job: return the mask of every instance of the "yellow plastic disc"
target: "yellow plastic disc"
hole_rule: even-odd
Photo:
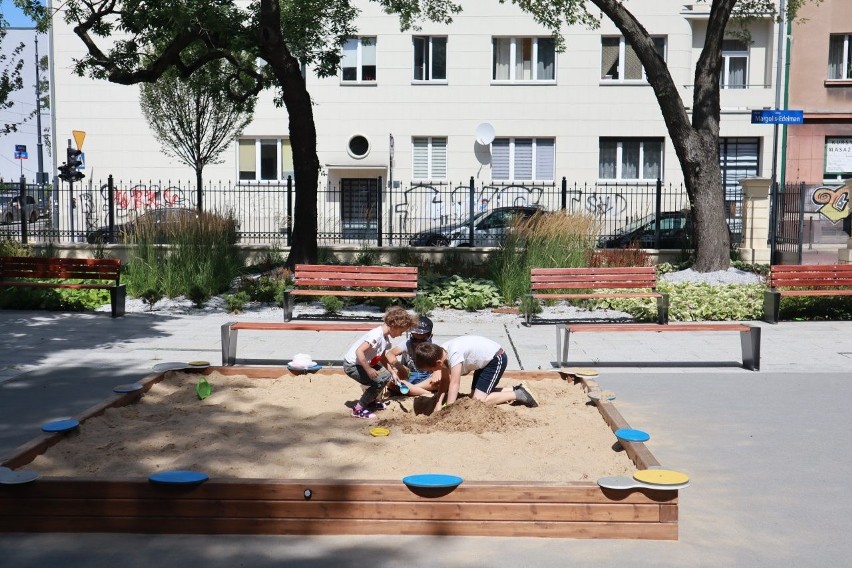
[[[370,430],[370,434],[375,437],[381,437],[388,436],[390,433],[389,429],[381,427],[375,427]]]
[[[589,377],[592,376],[597,376],[600,374],[597,370],[590,368],[569,368],[565,370],[570,374]]]
[[[650,469],[646,470],[638,470],[633,476],[635,480],[645,483],[660,485],[680,485],[688,482],[689,478],[686,474],[677,471],[660,469]]]
[[[193,366],[209,366],[209,361],[197,360],[195,361],[190,361],[186,364]]]

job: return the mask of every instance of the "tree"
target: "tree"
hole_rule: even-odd
[[[7,53],[0,52],[0,111],[6,111],[14,107],[14,103],[10,98],[11,94],[23,88],[22,72],[24,64],[21,54],[24,48],[24,44],[20,43]],[[16,122],[3,122],[0,126],[0,134],[7,134],[17,131],[18,126],[33,114],[30,115]],[[0,48],[6,38],[8,24],[0,13]]]
[[[666,63],[658,53],[648,32],[630,11],[622,0],[511,0],[560,37],[559,32],[564,22],[571,24],[578,23],[593,27],[598,23],[588,10],[588,4],[594,5],[615,24],[633,48],[644,67],[648,81],[653,89],[683,172],[685,184],[693,213],[696,249],[693,268],[701,273],[727,269],[730,265],[730,239],[726,224],[719,153],[720,93],[721,50],[726,31],[747,35],[747,22],[759,17],[777,14],[776,2],[772,0],[697,0],[710,6],[705,42],[695,68],[691,117],[679,95]],[[791,19],[807,1],[819,3],[823,0],[787,0],[786,16]]]
[[[196,179],[198,211],[202,211],[202,179],[204,166],[221,162],[220,155],[246,127],[251,122],[256,98],[250,98],[240,101],[229,99],[227,95],[227,83],[221,79],[230,77],[236,70],[218,61],[213,61],[186,79],[181,79],[175,71],[171,70],[165,73],[154,83],[143,83],[140,89],[140,105],[147,121],[161,145],[165,153],[194,169]]]
[[[140,2],[133,0],[67,0],[61,4],[62,17],[84,44],[87,54],[74,62],[77,74],[125,85],[154,82],[171,70],[182,78],[188,78],[212,61],[225,60],[237,70],[227,85],[228,96],[234,101],[247,101],[266,88],[276,89],[275,103],[287,108],[296,187],[293,233],[288,264],[317,261],[317,211],[316,198],[320,167],[316,149],[317,138],[311,101],[302,72],[303,66],[310,66],[319,77],[337,74],[343,42],[356,33],[353,23],[359,11],[346,0],[257,0],[250,3],[231,0],[162,0],[155,2]],[[459,8],[447,0],[370,0],[399,15],[402,27],[409,27],[419,16],[448,23]],[[45,28],[54,15],[36,0],[13,0]]]

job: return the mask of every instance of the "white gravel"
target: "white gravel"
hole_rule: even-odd
[[[191,301],[183,297],[171,299],[165,298],[157,302],[152,309],[141,300],[128,298],[125,308],[126,313],[150,313],[156,315],[201,315],[226,314],[225,301],[221,295],[210,299],[203,308],[196,308]],[[759,275],[732,268],[728,270],[709,273],[699,273],[690,269],[663,275],[660,279],[672,282],[707,282],[713,284],[751,284],[760,282]],[[518,324],[523,321],[523,315],[493,312],[489,309],[476,312],[437,308],[430,314],[430,318],[437,322]],[[560,303],[554,306],[544,306],[543,311],[538,317],[545,319],[632,319],[628,313],[612,310],[586,310]],[[275,305],[252,302],[246,305],[239,317],[247,319],[278,321],[283,321],[283,310]],[[365,305],[352,305],[341,311],[338,317],[349,318],[380,317],[380,311],[378,307]],[[319,302],[295,304],[294,316],[320,316],[325,312]],[[109,304],[95,310],[100,312],[109,311]]]

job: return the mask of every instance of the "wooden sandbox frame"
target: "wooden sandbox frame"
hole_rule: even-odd
[[[0,485],[0,532],[85,532],[187,534],[287,534],[310,535],[355,534],[557,537],[562,538],[678,539],[678,491],[643,489],[605,490],[594,482],[548,483],[499,481],[489,482],[466,481],[454,490],[410,489],[399,480],[385,481],[339,480],[285,480],[212,478],[198,486],[165,486],[150,483],[147,479],[128,481],[43,476],[30,484]],[[43,434],[0,460],[0,466],[22,468],[63,438],[64,434]],[[138,392],[114,395],[79,415],[80,422],[103,413],[106,409],[130,404],[165,377],[166,372],[146,375]],[[188,371],[202,374],[245,375],[252,378],[269,378],[291,373],[285,367],[211,367]],[[531,380],[560,378],[581,383],[586,390],[598,387],[593,381],[578,379],[559,371],[505,371],[505,378]],[[624,449],[639,470],[660,466],[643,443],[623,443]],[[611,430],[630,427],[611,403],[595,403]],[[318,374],[339,374],[341,370],[323,369]]]

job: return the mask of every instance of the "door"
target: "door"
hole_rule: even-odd
[[[379,185],[378,178],[342,178],[341,183],[341,204],[342,238],[347,239],[378,241],[378,197]]]

